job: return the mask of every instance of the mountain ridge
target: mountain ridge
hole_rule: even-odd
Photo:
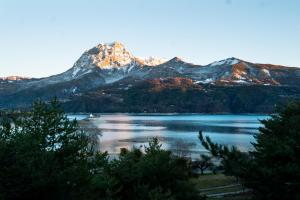
[[[104,70],[119,70],[121,69],[129,71],[136,66],[154,66],[152,67],[160,66],[164,64],[168,64],[171,65],[176,64],[189,65],[197,67],[203,66],[209,67],[213,67],[227,65],[235,65],[241,63],[246,64],[250,64],[254,65],[259,66],[266,72],[266,68],[275,68],[279,69],[284,68],[288,68],[297,70],[299,68],[292,67],[288,67],[281,65],[268,64],[254,63],[249,62],[238,58],[232,57],[217,61],[211,63],[206,65],[201,65],[187,62],[182,59],[178,57],[174,57],[169,60],[164,59],[160,58],[156,58],[151,56],[145,58],[134,56],[129,52],[121,42],[115,41],[116,42],[109,43],[99,44],[94,47],[90,49],[85,51],[81,56],[74,64],[72,68],[63,73],[42,78],[37,79],[45,79],[53,77],[58,77],[62,80],[56,80],[59,81],[67,81],[84,75],[93,72],[92,69],[97,68]],[[31,79],[17,76],[6,77],[0,78],[2,80],[14,80]],[[10,77],[19,77],[18,79],[14,79]],[[66,76],[59,76],[66,73]],[[54,83],[57,82],[53,80]]]
[[[192,88],[198,91],[200,88],[196,85],[212,85],[215,91],[219,91],[218,86],[227,87],[242,87],[246,89],[252,86],[300,87],[300,68],[287,67],[279,65],[251,63],[238,58],[232,57],[218,61],[213,62],[207,65],[199,65],[187,62],[178,57],[174,57],[169,60],[151,57],[147,58],[143,58],[135,56],[129,52],[121,42],[112,42],[114,43],[99,44],[83,53],[70,69],[62,73],[43,78],[24,79],[20,78],[0,79],[0,108],[24,106],[29,104],[37,98],[48,100],[55,95],[64,102],[87,94],[91,91],[98,90],[109,87],[114,88],[114,96],[116,92],[122,93],[127,88],[135,87],[137,83],[142,85],[149,80],[174,80],[178,89],[186,90],[187,83]],[[174,85],[163,82],[156,82],[164,85],[164,91],[169,86],[173,88]],[[179,81],[178,77],[187,81]],[[292,89],[288,96],[293,94]],[[280,96],[280,91],[275,94]],[[184,95],[182,92],[178,95]],[[204,86],[209,88],[211,86]]]

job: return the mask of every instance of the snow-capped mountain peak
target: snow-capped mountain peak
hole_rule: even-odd
[[[210,66],[214,66],[227,65],[233,65],[238,63],[242,61],[241,60],[233,57],[225,59],[224,60],[216,61],[208,65]]]
[[[91,72],[96,69],[106,70],[111,69],[118,69],[123,67],[127,67],[129,65],[133,65],[135,61],[134,56],[126,49],[122,43],[118,42],[111,43],[99,44],[98,45],[84,52],[82,56],[76,61],[74,65],[71,69],[73,78],[81,76]]]
[[[136,60],[140,63],[144,65],[153,66],[159,65],[168,61],[167,59],[163,58],[159,58],[151,56],[149,57],[135,57]]]
[[[93,64],[98,67],[101,68],[110,68],[119,67],[130,64],[134,59],[133,55],[126,49],[122,43],[118,42],[114,42],[112,43],[100,44],[93,48],[85,52],[90,58]]]
[[[126,49],[122,43],[118,42],[114,42],[110,43],[100,44],[84,52],[82,56],[78,59],[71,70],[72,72],[72,79],[86,74],[91,72],[95,70],[106,70],[104,71],[115,70],[120,71],[120,73],[125,73],[130,71],[136,66],[143,66],[141,65],[154,66],[159,65],[167,61],[167,60],[163,58],[147,57],[148,58],[142,57],[135,57]]]
[[[176,62],[183,62],[183,59],[179,57],[178,58],[177,56],[173,58],[169,61]]]
[[[12,81],[16,81],[25,80],[32,79],[28,77],[16,76],[8,76],[6,77],[0,77],[0,80]]]

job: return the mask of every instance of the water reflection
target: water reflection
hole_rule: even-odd
[[[257,134],[260,124],[259,120],[265,119],[268,117],[264,115],[209,115],[183,114],[161,115],[117,114],[105,114],[98,118],[91,119],[93,125],[102,130],[102,136],[100,140],[101,151],[107,151],[111,154],[115,154],[119,153],[120,148],[139,148],[147,143],[150,137],[159,137],[163,144],[163,147],[175,151],[179,151],[187,153],[193,156],[198,156],[200,152],[204,152],[205,150],[201,145],[198,139],[198,131],[202,130],[204,134],[210,136],[213,141],[223,144],[236,146],[241,150],[246,151],[251,149],[251,145],[250,142],[254,142],[253,135]]]

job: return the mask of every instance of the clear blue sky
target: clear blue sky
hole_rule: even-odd
[[[17,75],[36,77],[41,77],[60,73],[70,68],[83,52],[99,43],[121,41],[135,56],[156,56],[168,58],[176,56],[182,57],[184,60],[199,64],[205,64],[228,57],[236,57],[254,62],[280,64],[300,67],[300,0],[294,0],[25,0],[0,0],[0,76]]]

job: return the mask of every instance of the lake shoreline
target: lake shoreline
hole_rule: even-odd
[[[272,115],[276,113],[228,113],[224,112],[216,113],[180,113],[176,112],[172,113],[169,112],[165,113],[161,112],[153,113],[146,113],[124,112],[109,112],[105,113],[89,112],[70,112],[65,114],[70,115],[88,115],[92,114],[99,115],[116,115],[120,114],[135,115],[251,115]]]

